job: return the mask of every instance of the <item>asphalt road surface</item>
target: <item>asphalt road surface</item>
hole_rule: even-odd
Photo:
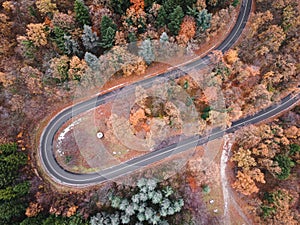
[[[233,122],[232,126],[226,129],[215,129],[208,135],[203,137],[199,136],[192,137],[180,142],[160,149],[149,153],[129,161],[95,173],[85,174],[77,174],[66,171],[56,161],[53,151],[53,142],[55,134],[63,124],[73,117],[81,113],[91,109],[108,101],[114,100],[122,88],[110,92],[77,104],[64,110],[55,116],[44,129],[40,139],[40,159],[45,170],[50,177],[58,183],[73,186],[87,186],[103,182],[107,180],[119,177],[161,160],[171,155],[185,151],[197,145],[202,145],[210,141],[221,137],[226,133],[233,132],[242,127],[249,124],[254,124],[273,116],[283,111],[298,101],[300,97],[299,94],[295,95],[289,95],[279,103],[252,116]],[[237,40],[240,36],[248,20],[250,14],[252,1],[250,0],[243,0],[240,12],[236,23],[229,35],[226,38],[216,49],[224,52],[228,50]],[[210,58],[206,56],[198,60],[191,62],[162,74],[133,84],[126,87],[126,90],[134,90],[136,85],[151,86],[156,80],[160,78],[173,76],[177,77],[182,75],[182,71],[188,71],[194,69],[198,69],[204,66]]]

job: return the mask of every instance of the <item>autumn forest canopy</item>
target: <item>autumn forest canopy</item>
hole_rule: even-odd
[[[200,220],[205,224],[220,224],[223,218],[217,213],[210,214],[204,203],[214,184],[208,176],[214,177],[213,166],[205,171],[198,168],[197,158],[191,159],[183,169],[174,176],[162,182],[151,177],[151,169],[133,180],[134,186],[119,184],[111,181],[99,186],[77,191],[57,188],[44,178],[39,167],[36,142],[49,118],[77,98],[87,98],[101,87],[108,88],[121,83],[133,82],[144,77],[147,73],[167,68],[165,63],[194,56],[221,42],[235,23],[241,6],[241,0],[52,0],[0,0],[0,11],[0,196],[0,224],[42,225],[129,224],[179,224],[175,221],[184,221],[188,225]],[[149,96],[137,99],[127,122],[111,114],[106,122],[116,121],[123,125],[130,124],[136,135],[148,140],[150,121],[157,123],[157,136],[159,126],[164,127],[170,136],[179,131],[183,122],[171,101],[173,97],[169,92],[183,90],[188,96],[184,101],[185,107],[194,106],[200,135],[220,122],[228,126],[234,121],[265,109],[288,95],[297,91],[300,79],[300,42],[299,31],[300,25],[299,2],[292,0],[255,0],[250,18],[239,40],[226,52],[214,51],[209,54],[210,64],[202,71],[190,71],[184,76],[170,81],[171,85],[163,100]],[[240,203],[248,206],[244,213],[256,224],[299,224],[299,187],[300,123],[299,105],[279,117],[258,125],[250,125],[236,132],[228,162],[230,187]],[[221,96],[224,103],[221,110],[210,103]],[[146,90],[137,88],[135,94],[140,97]]]

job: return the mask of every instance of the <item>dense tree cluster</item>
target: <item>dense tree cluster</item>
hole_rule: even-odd
[[[172,196],[174,192],[170,186],[167,186],[161,189],[158,185],[157,181],[153,179],[147,179],[143,178],[138,181],[137,186],[138,188],[136,192],[126,198],[122,198],[117,196],[111,195],[111,207],[117,210],[114,214],[110,214],[103,212],[99,213],[91,218],[91,225],[126,224],[158,224],[165,225],[169,224],[166,219],[171,216],[181,211],[184,204],[183,199],[175,200]]]
[[[236,190],[245,195],[252,195],[252,198],[260,198],[260,204],[253,205],[257,208],[258,214],[262,220],[266,220],[271,224],[278,224],[282,223],[297,224],[294,210],[295,203],[300,196],[294,192],[297,192],[295,176],[295,172],[299,170],[300,144],[300,128],[292,123],[285,121],[286,116],[268,124],[247,127],[237,132],[236,140],[231,158],[231,161],[234,162],[237,170],[236,179],[232,186]],[[295,112],[290,112],[290,117],[294,118],[296,125],[299,118]]]
[[[27,163],[27,157],[25,153],[19,152],[16,143],[9,143],[5,144],[0,144],[0,224],[16,224],[25,217],[25,210],[27,206],[27,202],[26,198],[28,193],[29,193],[30,185],[28,181],[20,179],[19,169]]]

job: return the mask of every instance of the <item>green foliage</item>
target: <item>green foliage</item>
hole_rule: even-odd
[[[158,14],[155,25],[156,25],[157,28],[160,28],[164,26],[168,23],[168,18],[167,20],[168,15],[165,10],[164,6],[161,6],[159,10],[158,9]]]
[[[55,26],[53,30],[54,37],[53,39],[57,46],[59,50],[63,53],[66,51],[65,46],[65,34],[64,30],[59,27]]]
[[[96,33],[92,31],[92,28],[90,26],[86,25],[84,25],[84,29],[82,37],[82,42],[84,46],[87,51],[95,53],[96,52],[99,45],[99,39]]]
[[[113,11],[114,9],[114,12],[120,15],[126,14],[125,13],[127,9],[130,5],[130,0],[110,0],[110,6]]]
[[[283,155],[278,155],[274,158],[277,163],[278,161],[278,164],[281,169],[281,173],[277,174],[278,179],[283,180],[287,179],[289,177],[291,170],[291,168],[295,165],[293,161],[287,156]]]
[[[204,193],[207,193],[205,194],[210,193],[210,191],[211,191],[209,186],[207,185],[203,185],[202,189]]]
[[[206,106],[202,112],[201,117],[203,120],[207,120],[209,117],[209,112],[211,111],[211,107],[209,106],[207,106],[207,108]]]
[[[17,143],[10,143],[8,144],[1,144],[0,147],[0,210],[0,224],[14,224],[18,222],[24,215],[27,204],[24,200],[24,196],[28,194],[30,186],[28,182],[17,183],[18,173],[20,167],[26,164],[27,160],[26,154],[21,152],[17,151]]]
[[[296,144],[290,144],[289,147],[289,154],[292,156],[296,154],[296,153],[300,153],[300,145]]]
[[[170,31],[172,35],[177,35],[180,29],[180,26],[182,22],[184,15],[182,8],[179,6],[177,6],[174,11],[170,14],[169,19],[168,28]]]
[[[5,189],[0,189],[0,200],[10,200],[12,199],[21,197],[26,195],[27,194],[28,194],[30,186],[29,182],[26,182],[25,180],[25,182],[17,184],[18,185],[6,187]]]
[[[75,0],[74,5],[75,17],[78,23],[83,27],[85,25],[91,25],[90,17],[89,13],[89,9],[88,8],[84,3],[82,0]]]
[[[75,215],[70,217],[66,217],[51,215],[50,216],[48,215],[39,214],[38,216],[34,217],[27,218],[20,223],[20,225],[88,225],[89,223],[83,219],[80,215]]]
[[[211,17],[212,19],[212,14],[210,13],[205,9],[203,9],[203,10],[199,12],[195,19],[196,19],[196,24],[199,31],[203,32],[210,27]]]
[[[24,216],[25,211],[26,207],[26,204],[18,199],[16,199],[12,201],[7,201],[1,202],[0,207],[0,224],[11,224],[19,218]]]
[[[236,7],[239,3],[239,0],[233,0],[232,6]]]
[[[172,197],[174,192],[172,188],[168,186],[163,188],[162,191],[158,189],[158,184],[156,180],[152,179],[145,179],[143,178],[138,181],[137,186],[137,190],[135,194],[130,197],[126,198],[121,198],[117,196],[111,196],[111,206],[118,211],[112,214],[108,214],[104,212],[99,213],[91,218],[91,225],[120,224],[136,224],[168,224],[168,222],[164,219],[174,214],[180,212],[184,204],[182,199],[177,200]]]
[[[149,65],[154,61],[155,57],[152,44],[150,40],[151,39],[147,39],[143,41],[140,47],[139,51],[139,55],[143,58],[145,62]]]
[[[3,143],[5,144],[1,144],[0,147],[0,157],[5,156],[9,156],[7,155],[13,154],[17,152],[17,144],[15,143]]]
[[[273,215],[276,211],[274,207],[271,207],[266,205],[262,205],[261,207],[262,213],[263,218],[266,218],[271,216],[272,213]]]
[[[0,188],[4,188],[12,184],[12,183],[16,178],[18,174],[19,167],[26,164],[27,158],[25,154],[21,152],[19,152],[15,149],[17,148],[15,143],[11,144],[8,144],[0,145]]]
[[[129,43],[133,43],[137,41],[137,38],[134,32],[130,32],[128,35],[128,39]]]
[[[35,217],[28,217],[21,222],[20,225],[42,225],[43,220],[46,218],[45,215],[41,214],[39,214]]]
[[[101,35],[101,39],[100,46],[104,48],[110,48],[113,46],[116,30],[117,32],[117,26],[113,21],[112,19],[104,15],[101,21],[101,29],[100,27]]]
[[[36,47],[35,47],[33,42],[29,40],[23,40],[25,41],[21,41],[23,42],[21,43],[24,48],[24,57],[28,59],[33,59],[35,55],[36,49]]]

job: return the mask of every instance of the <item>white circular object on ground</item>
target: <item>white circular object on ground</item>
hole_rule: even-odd
[[[102,132],[98,132],[97,134],[97,138],[101,139],[102,137],[103,139],[104,134]]]

